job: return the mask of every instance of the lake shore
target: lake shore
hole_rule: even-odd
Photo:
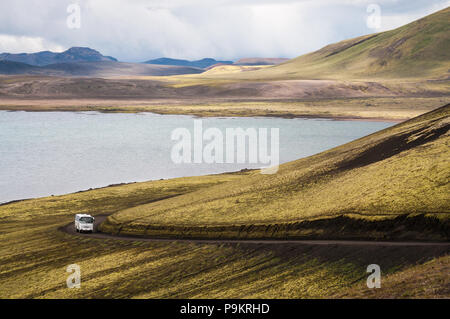
[[[194,116],[174,115],[160,115],[152,113],[60,112],[20,112],[0,111],[0,151],[2,155],[1,166],[9,168],[2,171],[2,177],[9,182],[0,197],[0,202],[12,200],[71,193],[77,191],[119,183],[138,182],[188,176],[196,176],[249,169],[266,166],[260,161],[239,163],[234,161],[227,163],[224,158],[216,164],[184,162],[182,166],[171,158],[172,149],[176,143],[171,137],[175,129],[182,127],[190,130],[196,122]],[[283,128],[280,137],[281,143],[277,163],[282,163],[305,157],[335,147],[392,125],[388,122],[334,121],[315,119],[292,119],[260,117],[211,117],[205,120],[205,127],[214,127],[225,133],[228,128],[246,127],[251,128]],[[45,188],[41,183],[45,177]],[[208,145],[206,139],[203,144]]]
[[[436,241],[436,235],[421,231],[431,223],[442,224],[444,232],[448,229],[448,212],[443,205],[433,204],[447,193],[427,185],[433,181],[428,176],[440,182],[446,174],[443,169],[448,151],[443,135],[407,150],[399,148],[403,145],[395,137],[427,132],[432,133],[436,123],[445,115],[440,112],[393,127],[311,157],[284,164],[279,173],[283,178],[249,171],[126,184],[100,188],[65,195],[20,201],[0,206],[0,214],[6,222],[0,223],[0,233],[8,240],[0,249],[5,258],[1,260],[1,268],[9,270],[9,275],[0,282],[0,297],[43,298],[119,298],[124,296],[166,298],[169,290],[172,297],[237,297],[245,288],[248,295],[261,297],[308,298],[367,296],[366,281],[361,279],[361,271],[375,260],[384,266],[383,297],[404,296],[405,291],[400,283],[409,282],[410,295],[430,297],[446,297],[448,284],[448,245],[431,246],[324,245],[320,246],[281,244],[164,242],[121,240],[82,237],[59,231],[73,220],[74,214],[89,213],[99,219],[106,215],[115,216],[108,221],[109,230],[120,229],[120,235],[146,229],[147,224],[140,228],[140,221],[154,226],[156,214],[144,216],[147,212],[167,208],[166,229],[172,229],[173,214],[180,206],[184,215],[200,205],[198,223],[210,231],[212,225],[201,224],[203,211],[211,213],[227,205],[244,214],[228,214],[230,220],[247,215],[255,205],[260,205],[258,217],[274,213],[276,224],[284,221],[279,210],[271,209],[269,199],[279,202],[281,192],[288,197],[288,205],[282,207],[296,210],[296,219],[311,219],[315,217],[302,213],[310,206],[331,212],[332,219],[323,221],[324,228],[317,227],[320,219],[310,223],[310,229],[291,228],[309,236],[320,234],[322,229],[332,231],[335,240],[342,236],[342,230],[353,230],[383,241],[386,225],[391,225],[404,242],[405,235],[420,234],[427,241]],[[83,290],[64,288],[64,267],[76,261],[83,267]],[[362,212],[364,207],[374,207],[374,211],[349,218],[333,214],[330,204],[340,211]],[[243,221],[241,235],[249,234],[258,220]],[[248,194],[251,186],[262,187],[261,203]],[[422,202],[436,217],[427,219],[414,213],[421,210]],[[286,280],[269,280],[265,287],[260,278],[278,278],[280,271],[287,274]],[[212,292],[209,284],[201,285],[205,279],[222,286]],[[373,149],[369,164],[360,153]],[[127,273],[125,282],[116,278],[117,270]],[[417,227],[420,232],[405,232],[405,224]],[[222,224],[220,210],[211,221]],[[177,224],[184,224],[190,221],[176,216]],[[43,278],[40,282],[30,284],[30,278]],[[390,146],[381,153],[378,144]],[[187,237],[188,225],[179,236]],[[307,176],[312,183],[299,184]],[[389,153],[389,149],[403,151],[399,154]],[[245,269],[245,278],[236,272]],[[368,231],[361,224],[374,226]],[[296,289],[285,290],[286,283]],[[119,287],[110,291],[105,289],[110,286]],[[263,179],[277,184],[259,182]],[[375,201],[383,206],[369,205]],[[392,179],[400,182],[392,186]],[[24,264],[30,271],[23,271]],[[39,114],[23,114],[31,117]],[[328,185],[325,190],[316,189]],[[309,289],[297,289],[303,285]],[[434,207],[443,207],[441,212]],[[401,215],[411,212],[410,216]]]
[[[299,100],[293,101],[276,101],[272,100],[262,101],[223,101],[219,100],[206,102],[199,99],[185,100],[162,100],[156,99],[152,100],[106,99],[27,99],[3,98],[0,102],[0,110],[40,112],[45,111],[60,111],[75,112],[94,111],[106,113],[137,113],[146,112],[169,115],[190,115],[198,117],[269,117],[292,118],[315,118],[337,120],[400,122],[425,113],[450,102],[450,96],[425,98],[405,97],[326,99]]]

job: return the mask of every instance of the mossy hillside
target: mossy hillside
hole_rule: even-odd
[[[60,227],[72,221],[75,213],[107,214],[119,209],[180,194],[247,177],[248,173],[238,174],[227,174],[120,185],[66,195],[27,200],[0,206],[0,298],[220,298],[317,298],[331,296],[342,292],[349,296],[348,289],[365,282],[367,264],[378,262],[386,274],[400,273],[419,263],[430,261],[432,265],[437,257],[448,254],[447,247],[411,247],[357,246],[318,246],[287,244],[276,245],[264,244],[211,244],[168,242],[145,242],[99,238],[92,238],[87,235],[71,235],[60,231]],[[69,274],[66,270],[67,266],[75,263],[81,267],[81,289],[68,289],[66,283]],[[400,293],[401,289],[397,287],[389,293],[393,295]],[[439,280],[433,287],[440,290],[441,285]],[[420,289],[422,282],[416,282],[415,289]]]
[[[281,165],[279,171],[273,175],[262,175],[255,171],[244,178],[173,198],[123,210],[109,217],[102,227],[104,231],[153,236],[174,236],[178,233],[188,237],[216,236],[223,237],[272,237],[307,236],[302,228],[297,230],[292,226],[302,222],[320,219],[331,219],[343,216],[371,221],[397,218],[404,215],[430,217],[431,225],[435,221],[443,223],[444,230],[431,237],[435,239],[447,239],[448,220],[450,216],[449,197],[450,168],[448,163],[450,138],[448,133],[450,105],[440,109],[314,156]],[[336,232],[334,236],[340,238],[354,235]],[[416,229],[410,237],[420,236],[420,230]],[[366,236],[380,238],[377,232]],[[394,223],[393,228],[402,226]],[[283,229],[279,233],[273,229]],[[310,235],[318,236],[316,232]]]

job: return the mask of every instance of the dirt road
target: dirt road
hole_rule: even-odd
[[[369,241],[347,240],[265,240],[243,240],[221,239],[177,239],[155,238],[150,238],[134,236],[115,235],[99,232],[97,227],[109,216],[105,215],[95,216],[94,233],[79,233],[75,231],[74,224],[73,222],[59,229],[62,231],[72,235],[84,236],[94,238],[98,238],[124,240],[154,242],[188,242],[210,244],[220,244],[224,243],[233,244],[239,243],[250,244],[288,244],[311,245],[328,245],[365,246],[446,246],[450,247],[450,242],[417,242],[407,241],[403,242],[385,241]]]

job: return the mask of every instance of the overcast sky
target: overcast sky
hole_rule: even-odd
[[[0,1],[0,52],[33,52],[45,50],[62,51],[72,46],[87,46],[123,61],[139,62],[153,58],[164,57],[196,59],[207,57],[232,60],[243,57],[294,57],[318,49],[326,44],[365,34],[392,29],[449,6],[450,0],[301,0],[127,0],[7,0]],[[73,7],[67,7],[76,3],[80,9],[79,21]],[[380,8],[380,20],[373,19]]]

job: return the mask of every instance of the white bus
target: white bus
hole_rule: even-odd
[[[75,217],[75,228],[76,232],[93,232],[94,228],[94,224],[95,218],[90,215],[86,214],[76,214]]]

